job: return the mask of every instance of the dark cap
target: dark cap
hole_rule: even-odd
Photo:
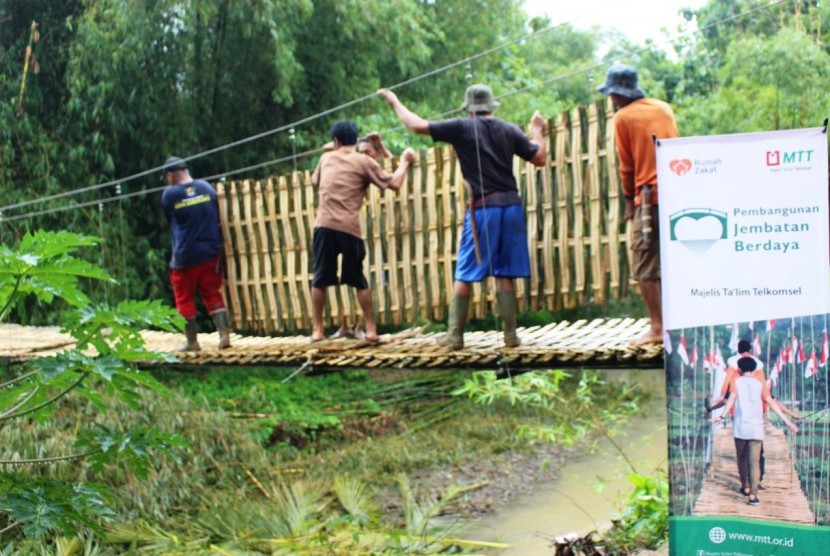
[[[475,84],[468,87],[465,92],[465,98],[461,108],[471,113],[486,112],[492,112],[501,105],[494,99],[492,91],[489,86],[481,84]]]
[[[639,99],[645,97],[645,92],[638,85],[638,77],[637,72],[633,67],[626,65],[615,65],[607,70],[605,83],[597,89],[600,93],[608,95],[613,94],[633,100]]]
[[[176,171],[189,169],[186,161],[179,157],[173,156],[165,161],[162,172],[161,177],[164,178],[165,173]]]

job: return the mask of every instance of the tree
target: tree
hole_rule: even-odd
[[[735,41],[729,45],[718,78],[722,84],[709,98],[696,98],[685,103],[678,111],[679,126],[684,134],[714,134],[812,127],[820,125],[826,114],[826,85],[830,72],[830,59],[820,46],[816,45],[805,33],[783,28],[770,38],[749,37]]]
[[[40,536],[50,533],[72,534],[84,527],[100,529],[100,522],[112,518],[107,491],[103,487],[87,484],[70,484],[49,476],[6,470],[46,466],[81,459],[89,459],[94,470],[118,462],[128,466],[139,475],[146,474],[154,455],[161,454],[176,458],[175,450],[183,444],[177,437],[146,428],[121,431],[107,426],[104,418],[107,408],[99,392],[101,388],[134,405],[143,390],[162,391],[161,385],[133,365],[136,360],[169,360],[168,356],[146,351],[139,331],[152,325],[171,331],[183,327],[181,316],[157,302],[123,302],[114,308],[91,305],[79,286],[80,279],[110,280],[109,276],[99,268],[75,256],[78,249],[95,245],[96,239],[65,232],[37,232],[23,237],[17,249],[0,246],[0,322],[5,321],[13,306],[28,295],[47,305],[59,298],[78,309],[67,316],[64,330],[76,338],[76,347],[46,358],[31,361],[0,383],[0,424],[15,419],[47,419],[67,395],[74,393],[87,397],[101,412],[96,428],[76,436],[75,453],[50,456],[14,457],[0,449],[0,536],[18,530],[29,536]]]

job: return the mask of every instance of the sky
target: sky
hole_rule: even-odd
[[[616,28],[637,44],[643,44],[648,37],[665,48],[666,42],[660,29],[665,26],[673,37],[677,34],[676,27],[682,20],[678,14],[679,10],[684,7],[696,9],[706,4],[707,0],[576,0],[555,2],[551,0],[525,0],[525,11],[531,15],[548,15],[554,24],[571,23],[574,28],[588,30],[595,24],[605,28]]]

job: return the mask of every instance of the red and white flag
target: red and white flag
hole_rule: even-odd
[[[692,352],[690,358],[689,364],[693,367],[695,367],[697,363],[698,359],[697,351],[698,352],[696,340],[693,345]]]
[[[671,343],[671,339],[668,330],[664,330],[663,335],[663,344],[666,355],[671,355],[673,351],[673,347]]]
[[[732,333],[728,345],[729,349],[734,353],[737,353],[739,340],[738,334],[739,332],[739,327],[737,323],[735,323],[732,328]]]
[[[776,381],[777,381],[778,376],[780,375],[782,370],[783,366],[781,359],[777,359],[772,371],[771,376],[775,382]]]
[[[689,365],[689,358],[686,346],[685,336],[682,332],[677,349],[677,352],[684,364]]]
[[[823,340],[820,358],[819,359],[819,365],[823,367],[827,365],[828,358],[830,358],[830,343],[828,340],[828,333],[827,329],[824,329],[823,334]]]
[[[809,378],[816,374],[818,370],[818,363],[814,347],[811,351],[804,373],[805,378]]]
[[[704,354],[702,362],[702,367],[705,372],[711,372],[713,369],[713,361],[715,356],[714,351],[710,351],[708,354]]]
[[[794,337],[794,344],[796,343],[798,344],[797,355],[797,361],[798,363],[802,363],[806,361],[807,359],[806,355],[804,351],[803,344],[800,342],[798,342],[797,338]]]
[[[716,346],[715,351],[714,357],[712,362],[715,369],[720,369],[722,370],[726,368],[726,364],[719,346]]]
[[[767,329],[768,333],[771,333],[773,330],[775,326],[776,320],[772,319],[771,319],[767,321]]]
[[[790,362],[790,350],[791,346],[788,344],[787,346],[781,349],[779,357],[780,357],[780,361],[782,364],[786,364]]]
[[[759,336],[760,335],[756,334],[753,341],[752,346],[752,351],[753,355],[758,356],[762,355],[762,350]]]

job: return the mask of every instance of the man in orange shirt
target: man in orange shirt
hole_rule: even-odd
[[[658,198],[655,139],[675,138],[679,136],[672,109],[666,102],[645,97],[645,93],[638,85],[638,77],[635,68],[625,65],[615,65],[608,69],[605,83],[597,89],[600,93],[609,95],[617,110],[614,117],[615,135],[619,158],[622,193],[625,198],[625,219],[634,221],[632,247],[634,254],[633,275],[638,281],[650,318],[650,329],[642,336],[631,342],[633,346],[662,342],[662,313],[658,218],[657,204]]]

